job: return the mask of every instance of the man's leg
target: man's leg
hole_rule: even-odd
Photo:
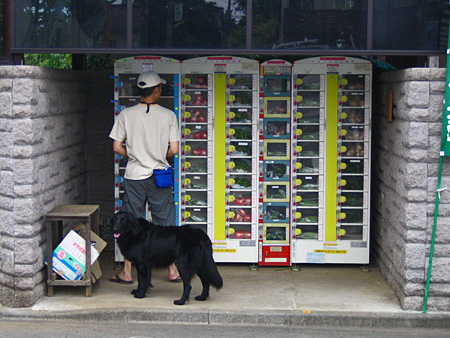
[[[148,191],[147,199],[151,209],[152,219],[153,223],[164,226],[176,226],[176,217],[175,204],[173,196],[173,190],[171,187],[167,188],[161,188],[157,187],[153,176],[147,180],[147,193]],[[180,276],[175,264],[174,262],[169,268],[169,280],[171,281],[178,280]]]
[[[160,188],[156,186],[155,180],[153,176],[146,180],[147,194],[147,200],[151,209],[152,221],[155,224],[165,226],[176,226],[176,219],[175,204],[173,194],[173,187],[165,188]]]

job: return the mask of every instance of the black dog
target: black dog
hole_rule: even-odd
[[[121,251],[125,258],[134,264],[138,273],[138,288],[132,291],[135,298],[144,298],[151,281],[151,268],[167,267],[176,262],[183,284],[183,293],[180,299],[173,302],[177,305],[183,305],[188,300],[191,289],[191,279],[197,274],[200,278],[203,288],[202,293],[194,299],[203,302],[209,295],[210,284],[219,290],[224,284],[212,256],[212,244],[209,238],[202,230],[189,226],[159,226],[145,220],[135,218],[133,214],[119,211],[114,217],[113,232]]]

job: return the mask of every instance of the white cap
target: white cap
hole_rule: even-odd
[[[164,84],[167,82],[163,79],[161,79],[159,75],[155,72],[151,71],[149,71],[141,73],[137,81],[137,86],[140,88],[147,88],[156,86],[160,84],[160,83]]]

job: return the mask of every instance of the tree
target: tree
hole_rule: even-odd
[[[64,69],[72,69],[72,54],[24,54],[25,64],[38,66],[42,67]],[[113,68],[114,62],[118,56],[110,54],[87,54],[87,70],[108,70]]]

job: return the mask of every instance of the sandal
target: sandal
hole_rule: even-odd
[[[134,282],[132,281],[127,281],[120,278],[120,277],[118,272],[117,274],[110,278],[109,281],[123,284],[131,284]]]
[[[182,282],[182,279],[180,275],[179,277],[168,281],[172,282],[170,283],[178,283]]]

